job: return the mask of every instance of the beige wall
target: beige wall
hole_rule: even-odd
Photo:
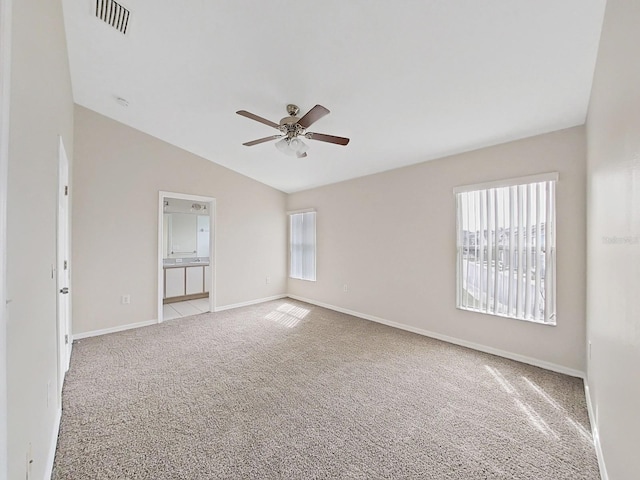
[[[588,141],[588,303],[588,323],[587,338],[591,343],[591,359],[588,363],[588,383],[601,445],[610,479],[620,480],[640,477],[640,374],[640,204],[640,59],[638,55],[640,40],[640,3],[626,0],[608,0],[587,123]]]
[[[8,345],[8,479],[26,479],[26,461],[29,442],[33,453],[32,478],[44,478],[60,405],[56,393],[57,374],[56,313],[56,281],[52,277],[52,267],[56,262],[56,234],[58,155],[58,136],[62,135],[70,161],[73,155],[73,106],[61,5],[60,1],[19,0],[13,2],[10,135],[9,148],[7,248],[7,296],[11,301],[8,305],[7,341]],[[47,403],[47,386],[49,382],[51,399]]]
[[[317,283],[289,279],[289,292],[294,295],[395,322],[411,328],[425,330],[580,371],[585,369],[585,148],[584,128],[570,129],[315,189],[289,195],[288,210],[312,207],[317,208]],[[557,170],[561,176],[557,187],[558,321],[554,327],[458,310],[455,306],[455,201],[452,189],[456,186],[521,176]],[[348,293],[343,292],[343,284],[348,284]]]
[[[158,191],[167,191],[212,197],[216,198],[216,301],[218,307],[259,299],[286,293],[286,231],[285,194],[267,186],[84,108],[75,107],[75,133],[73,261],[73,333],[77,334],[157,319]],[[122,305],[119,298],[124,294],[131,294],[131,305]],[[265,277],[270,275],[271,283],[266,285]]]

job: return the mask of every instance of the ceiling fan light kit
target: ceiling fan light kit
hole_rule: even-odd
[[[295,137],[291,139],[284,137],[275,144],[276,148],[282,152],[288,155],[292,156],[296,156],[299,158],[303,158],[307,156],[306,152],[309,147],[301,140]]]
[[[244,110],[236,111],[237,114],[280,130],[280,135],[274,135],[243,143],[246,146],[251,146],[277,139],[281,139],[275,145],[277,149],[288,155],[295,156],[298,158],[303,158],[307,156],[308,145],[302,141],[301,136],[307,139],[342,145],[346,145],[350,142],[348,138],[311,132],[306,132],[306,129],[321,118],[330,113],[330,111],[321,105],[317,105],[308,112],[302,118],[298,118],[299,107],[293,104],[288,104],[287,109],[288,117],[282,118],[278,124],[259,116]]]

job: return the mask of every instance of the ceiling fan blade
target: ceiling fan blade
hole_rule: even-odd
[[[330,113],[330,111],[324,107],[320,105],[316,105],[300,119],[297,123],[305,129],[321,118]]]
[[[249,112],[245,110],[241,110],[236,112],[237,114],[245,117],[259,122],[267,125],[277,129],[279,128],[279,125],[271,121],[259,116]]]
[[[251,146],[270,141],[277,139],[282,137],[282,135],[275,135],[267,137],[266,137],[251,141],[244,143],[242,144],[246,146]]]
[[[349,143],[350,139],[344,137],[340,137],[331,135],[309,132],[305,134],[305,138],[341,145],[346,145]]]

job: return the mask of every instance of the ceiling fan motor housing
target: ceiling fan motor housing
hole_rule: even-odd
[[[304,135],[305,129],[298,124],[299,118],[294,116],[285,117],[280,120],[279,130],[289,138],[293,138],[300,135]]]

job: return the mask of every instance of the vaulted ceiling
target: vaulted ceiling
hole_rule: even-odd
[[[74,100],[78,104],[283,191],[293,192],[576,125],[585,121],[606,0],[408,0],[400,1],[366,0],[231,0],[123,0],[118,3],[131,10],[126,35],[96,17],[96,0],[63,0]],[[349,145],[340,146],[309,140],[308,157],[300,159],[283,155],[269,142],[247,148],[241,143],[277,133],[273,128],[234,114],[242,108],[276,122],[285,115],[288,102],[298,104],[302,114],[318,103],[332,111],[309,130],[351,138]]]

